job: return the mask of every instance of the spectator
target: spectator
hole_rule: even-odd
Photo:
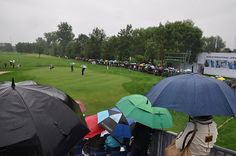
[[[84,75],[85,69],[88,67],[85,65],[81,65],[82,71],[82,75]]]
[[[109,135],[106,137],[105,144],[105,148],[108,155],[113,151],[120,151],[120,149],[123,145],[124,143],[124,139],[122,138],[116,137]]]
[[[195,133],[191,133],[190,135],[187,135],[188,133],[196,128],[196,132],[194,137],[190,145],[190,149],[191,153],[192,156],[208,156],[210,152],[211,149],[216,141],[218,133],[217,131],[217,127],[216,123],[212,120],[212,116],[198,116],[194,117],[190,117],[190,119],[186,127],[183,132],[180,132],[180,134],[178,134],[176,141],[176,145],[177,149],[183,149],[183,147],[185,147],[190,139],[193,135]],[[186,137],[186,140],[185,145],[183,145],[185,139]]]
[[[74,64],[71,64],[71,72],[75,71],[74,70]]]
[[[21,64],[17,64],[17,65],[18,70],[21,66]]]
[[[86,154],[92,153],[101,152],[105,151],[104,146],[105,142],[105,138],[104,137],[100,137],[100,134],[97,135],[92,138],[89,138],[84,144],[83,149],[83,153]]]
[[[54,69],[54,67],[51,63],[49,67],[50,70]]]
[[[152,129],[149,127],[144,125],[137,122],[135,125],[135,126],[132,133],[133,137],[133,140],[131,144],[131,156],[146,156],[148,155],[148,151],[149,145],[151,141],[151,139]]]

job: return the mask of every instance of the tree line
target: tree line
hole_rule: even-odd
[[[35,42],[32,43],[20,42],[16,44],[16,50],[19,52],[26,52],[51,55],[60,56],[65,56],[69,58],[82,57],[94,59],[121,60],[125,61],[131,58],[138,62],[151,62],[155,64],[156,61],[163,61],[164,57],[167,53],[191,53],[190,61],[194,61],[198,53],[203,52],[230,52],[230,48],[225,48],[225,43],[220,36],[203,37],[203,31],[190,20],[183,20],[185,21],[168,22],[163,25],[160,22],[159,26],[155,26],[146,28],[141,28],[133,29],[132,25],[128,25],[119,31],[117,35],[107,36],[104,30],[97,27],[93,29],[89,35],[84,34],[80,34],[76,37],[72,30],[72,26],[66,22],[62,22],[57,25],[58,30],[44,33],[43,37],[38,37]]]
[[[0,43],[0,51],[13,51],[14,49],[11,43]]]

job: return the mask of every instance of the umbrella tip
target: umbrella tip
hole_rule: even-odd
[[[14,78],[12,78],[12,82],[11,86],[14,90],[15,89],[15,85]]]

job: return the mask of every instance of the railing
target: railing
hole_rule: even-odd
[[[150,148],[149,153],[150,156],[164,156],[164,148],[167,147],[176,136],[176,133],[171,132],[167,132],[158,130],[157,129],[153,135],[151,144]],[[236,151],[234,151],[224,148],[218,146],[214,146],[212,150],[211,151],[210,156],[236,156]]]

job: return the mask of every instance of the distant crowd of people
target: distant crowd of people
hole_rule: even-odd
[[[90,59],[77,57],[76,59],[79,60],[86,61],[92,64],[105,65],[108,70],[110,66],[117,67],[122,67],[126,68],[130,70],[140,71],[141,72],[145,72],[147,73],[161,76],[163,72],[167,72],[169,71],[164,71],[164,69],[163,65],[160,65],[156,66],[150,63],[131,63],[127,61],[108,60],[98,59]]]

